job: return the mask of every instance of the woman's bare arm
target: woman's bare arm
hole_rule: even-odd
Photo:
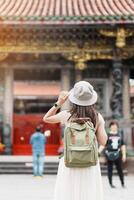
[[[125,162],[126,162],[126,145],[122,145],[121,147],[122,157],[122,161]]]
[[[98,151],[98,152],[100,155],[105,148],[105,146],[100,145]]]
[[[58,105],[57,107],[53,106],[45,115],[43,118],[43,121],[49,123],[59,123],[60,121],[58,115],[59,114],[56,114],[59,108],[64,104],[68,97],[68,92],[66,91],[62,91],[59,96],[58,99],[59,100],[55,103]]]
[[[97,134],[97,139],[99,144],[103,146],[105,146],[107,142],[107,135],[104,129],[103,132],[101,128],[101,133],[98,129]]]
[[[108,139],[107,134],[105,130],[105,124],[103,119],[101,116],[102,120],[101,118],[98,123],[99,123],[96,131],[96,134],[98,142],[100,145],[105,146],[107,142],[107,137]]]
[[[58,108],[54,106],[45,114],[44,118],[43,116],[43,121],[49,123],[59,123],[60,122],[56,115],[57,112],[59,108]]]

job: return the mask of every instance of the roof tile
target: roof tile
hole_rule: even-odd
[[[0,5],[0,15],[1,23],[7,22],[12,23],[16,22],[20,23],[19,20],[24,21],[22,22],[30,23],[30,21],[35,21],[38,23],[42,22],[47,24],[51,23],[56,23],[64,21],[64,24],[68,23],[72,24],[77,21],[77,24],[82,22],[90,24],[91,22],[108,23],[134,23],[134,0],[1,0]]]

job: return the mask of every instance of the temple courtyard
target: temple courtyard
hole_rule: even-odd
[[[56,176],[54,175],[45,175],[44,178],[35,178],[30,175],[0,175],[0,199],[3,200],[49,200],[53,200],[54,184],[55,186]],[[121,188],[120,183],[117,176],[114,177],[114,182],[117,187],[115,188],[117,189],[111,189],[108,184],[106,176],[103,176],[104,192],[105,196],[104,200],[116,200],[114,199],[123,200],[133,200],[134,198],[134,188],[133,190],[134,182],[134,177],[133,175],[129,175],[125,177],[126,181],[126,188]]]

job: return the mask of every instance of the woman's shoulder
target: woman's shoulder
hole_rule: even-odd
[[[98,114],[98,124],[104,124],[105,122],[103,117],[99,112]]]
[[[103,117],[99,112],[98,115],[96,126],[95,129],[97,130],[101,128],[102,129],[104,129],[105,125],[105,122]]]

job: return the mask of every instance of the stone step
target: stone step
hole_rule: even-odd
[[[18,163],[20,162],[4,162],[0,163],[0,174],[32,174],[33,172],[32,168],[32,164],[31,162],[27,163],[23,162]],[[58,166],[58,162],[46,162],[45,165],[44,170],[44,174],[57,174]],[[106,175],[107,173],[107,166],[103,164],[101,164],[101,171],[102,175]],[[113,170],[113,174],[117,174],[117,172],[114,166]],[[124,170],[124,173],[127,174],[127,170]]]
[[[0,174],[32,174],[33,173],[32,169],[26,169],[28,170],[20,169],[21,170],[17,169],[0,169]],[[53,170],[47,169],[48,170],[44,170],[44,174],[48,174],[50,175],[53,174],[51,175],[55,174],[56,175],[57,174],[57,170]],[[105,170],[101,170],[101,174],[104,175],[108,174],[107,173],[107,171]],[[117,175],[117,171],[115,170],[113,170],[113,174],[116,175]],[[125,169],[124,174],[127,175],[127,170],[126,171]]]
[[[32,174],[33,172],[32,167],[32,163],[30,162],[26,163],[28,162],[24,163],[26,162],[4,162],[0,163],[0,174]],[[58,166],[58,162],[46,162],[44,168],[44,173],[47,174],[56,174],[57,172]]]
[[[15,168],[13,167],[22,168],[32,168],[33,164],[31,163],[23,163],[19,164],[21,163],[17,164],[11,163],[5,163],[7,164],[0,163],[0,168]],[[45,168],[56,168],[54,167],[58,168],[58,163],[55,164],[55,163],[50,164],[46,163],[45,164]]]
[[[0,174],[33,174],[33,173],[32,169],[26,169],[28,170],[22,169],[0,169]],[[54,170],[48,169],[46,170],[48,171],[44,170],[44,174],[47,174],[52,175],[50,174],[54,175],[52,174],[57,174],[57,170]]]

